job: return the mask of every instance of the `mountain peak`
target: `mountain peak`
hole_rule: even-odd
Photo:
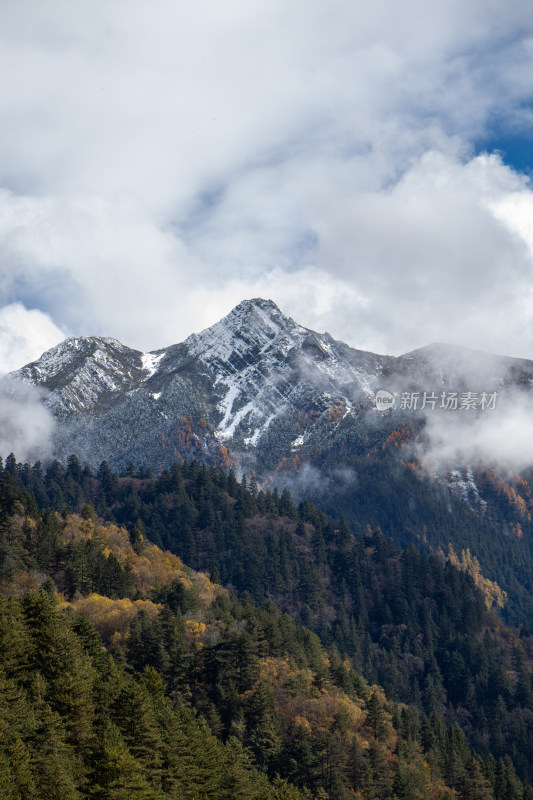
[[[425,358],[435,358],[452,357],[467,353],[473,354],[477,356],[489,355],[482,351],[476,350],[460,345],[452,344],[447,342],[437,341],[421,347],[417,348],[402,355],[401,358],[410,358],[414,357]]]
[[[45,352],[35,361],[23,366],[23,370],[37,368],[45,371],[49,368],[57,368],[62,364],[71,360],[91,356],[100,351],[107,352],[112,351],[119,352],[134,352],[115,338],[98,336],[73,336],[65,339]],[[16,370],[15,374],[22,370]]]
[[[245,300],[236,305],[229,314],[221,320],[221,324],[226,324],[232,326],[237,325],[237,327],[244,325],[260,329],[265,327],[273,329],[277,332],[281,329],[300,327],[289,317],[283,314],[277,305],[271,299],[254,298],[253,299]]]
[[[69,337],[44,353],[39,359],[14,372],[10,373],[8,377],[43,386],[51,392],[48,401],[48,406],[60,408],[64,413],[92,411],[97,408],[103,397],[115,395],[146,379],[147,367],[143,362],[142,354],[124,345],[116,339],[109,337],[90,336],[86,337]]]
[[[309,332],[284,314],[273,301],[260,298],[255,298],[243,301],[233,308],[223,319],[197,334],[192,335],[185,341],[192,355],[201,354],[205,358],[210,358],[209,354],[221,360],[229,360],[233,352],[243,353],[255,348],[263,348],[271,344],[276,340],[281,346],[286,348],[294,338]]]
[[[233,311],[240,311],[242,310],[247,311],[256,308],[266,311],[272,311],[281,314],[279,307],[270,299],[256,298],[252,298],[241,301],[238,305],[234,307]]]

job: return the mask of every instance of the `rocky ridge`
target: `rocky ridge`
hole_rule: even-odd
[[[63,462],[74,451],[94,468],[105,458],[115,469],[123,469],[131,462],[158,469],[177,460],[195,459],[224,466],[236,461],[246,469],[263,474],[308,460],[317,460],[326,449],[364,453],[405,424],[423,425],[423,417],[412,408],[400,408],[403,394],[431,392],[440,398],[444,391],[497,391],[510,386],[520,391],[529,391],[533,377],[533,362],[490,355],[444,345],[431,345],[396,358],[358,350],[297,324],[269,300],[255,299],[242,302],[218,323],[176,345],[145,354],[127,347],[114,339],[100,337],[70,338],[43,354],[40,359],[11,374],[8,378],[42,387],[47,393],[44,401],[57,420],[53,454]],[[397,402],[393,413],[376,411],[375,392],[381,387],[395,393]]]

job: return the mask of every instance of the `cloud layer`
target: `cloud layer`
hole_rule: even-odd
[[[44,396],[42,390],[30,385],[4,378],[0,382],[0,455],[4,458],[13,452],[19,462],[34,462],[41,459],[47,459],[50,455],[55,421],[50,411],[43,405],[42,400]]]
[[[22,364],[27,364],[37,359],[43,351],[54,346],[64,339],[65,335],[53,322],[47,314],[36,309],[28,310],[19,302],[15,302],[0,309],[0,341],[2,345],[0,352],[0,375],[18,368]]]
[[[49,346],[56,334],[108,334],[142,350],[167,345],[217,320],[245,296],[269,296],[298,321],[364,348],[399,353],[438,339],[514,355],[533,356],[533,227],[528,210],[533,204],[530,178],[515,171],[504,154],[482,152],[503,137],[522,135],[530,128],[533,63],[533,9],[523,2],[442,0],[431,4],[388,0],[368,6],[341,0],[228,2],[187,5],[161,0],[149,7],[138,0],[111,0],[107,4],[29,1],[0,7],[0,68],[11,79],[0,86],[0,308],[0,346],[7,368]],[[11,309],[28,309],[24,336],[31,345],[15,344],[8,320]]]
[[[518,471],[532,465],[533,439],[533,422],[531,412],[531,402],[519,397],[508,398],[504,408],[483,414],[473,419],[460,418],[459,414],[446,416],[427,415],[425,432],[428,442],[426,447],[420,448],[417,454],[434,472],[446,471],[458,463],[489,466],[497,470],[510,468]]]

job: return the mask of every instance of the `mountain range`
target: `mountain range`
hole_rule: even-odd
[[[159,470],[177,460],[196,458],[203,463],[227,466],[232,464],[261,477],[307,463],[320,464],[332,452],[342,464],[342,453],[363,454],[384,443],[393,432],[407,425],[419,431],[431,411],[434,418],[472,421],[473,416],[492,413],[488,404],[504,391],[529,392],[533,379],[533,361],[493,356],[464,348],[436,344],[396,357],[362,351],[298,325],[269,300],[257,299],[240,302],[223,320],[180,343],[147,354],[127,347],[114,339],[99,337],[69,338],[8,378],[41,387],[46,393],[44,402],[56,419],[53,456],[64,462],[72,452],[95,468],[105,459],[114,469],[123,470],[132,462]],[[380,388],[395,396],[395,407],[386,412],[376,408],[376,393]],[[471,408],[460,407],[469,392]]]

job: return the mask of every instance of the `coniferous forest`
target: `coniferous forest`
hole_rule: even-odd
[[[533,641],[525,625],[506,626],[501,615],[507,599],[497,581],[485,577],[471,552],[420,552],[412,546],[400,550],[383,532],[362,520],[356,534],[343,520],[333,520],[308,501],[295,505],[289,491],[261,490],[253,479],[238,481],[233,473],[193,464],[174,466],[155,477],[133,466],[118,476],[103,463],[95,475],[73,455],[65,465],[20,464],[10,455],[0,473],[0,704],[0,781],[5,799],[48,798],[318,798],[379,800],[409,798],[529,800],[533,778]]]

